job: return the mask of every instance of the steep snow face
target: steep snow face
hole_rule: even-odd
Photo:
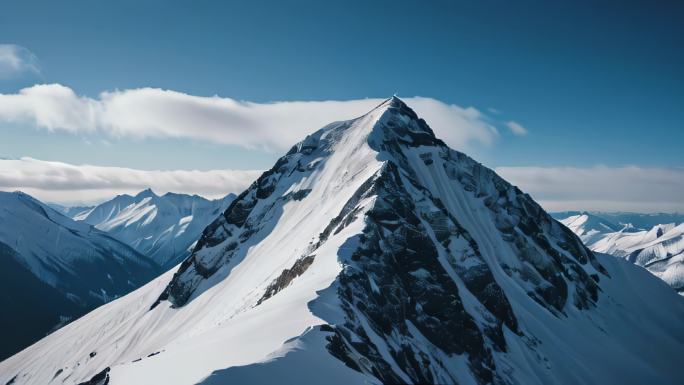
[[[25,346],[58,325],[61,316],[63,322],[115,298],[123,295],[140,286],[159,274],[160,268],[153,262],[126,245],[85,223],[73,221],[44,204],[21,192],[10,193],[0,192],[0,244],[3,250],[3,266],[10,271],[7,279],[0,281],[0,290],[6,293],[9,288],[18,285],[27,291],[24,295],[31,295],[38,291],[44,294],[31,296],[32,306],[22,307],[14,313],[5,313],[2,320],[12,325],[12,329],[2,328],[3,333],[11,333],[1,339],[14,338],[19,335],[27,336],[22,341]],[[14,302],[19,300],[20,294],[10,293],[0,299],[3,303],[11,301],[11,306],[24,306]],[[32,276],[19,282],[14,279],[17,275]],[[26,284],[27,280],[37,281],[30,285]],[[55,292],[48,295],[44,293],[51,290]],[[49,315],[42,311],[49,310]]]
[[[614,225],[606,226],[607,221],[595,215],[583,214],[562,219],[561,222],[578,235],[589,248],[595,251],[620,257],[645,268],[663,280],[680,294],[684,294],[684,223],[677,224],[673,223],[655,225],[649,230],[636,229],[629,224],[624,224],[622,228]],[[599,226],[586,226],[585,223],[599,223]]]
[[[324,383],[509,383],[544,384],[632,382],[679,383],[683,379],[676,358],[684,347],[684,338],[678,326],[684,314],[684,301],[656,279],[625,262],[592,254],[573,233],[547,215],[532,199],[488,169],[436,139],[429,127],[398,99],[392,98],[359,119],[331,124],[304,139],[245,191],[204,231],[191,254],[180,266],[126,297],[106,305],[0,364],[0,380],[17,383],[76,383],[91,380],[113,384]],[[639,292],[629,289],[637,282]]]
[[[211,201],[196,195],[168,193],[160,197],[148,189],[133,197],[128,195],[120,195],[87,211],[82,210],[74,216],[74,219],[86,222],[122,241],[151,258],[164,268],[170,268],[188,256],[194,243],[198,239],[204,228],[223,212],[235,196],[232,193],[221,199]]]

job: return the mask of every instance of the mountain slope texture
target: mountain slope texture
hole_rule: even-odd
[[[87,224],[73,221],[44,204],[21,192],[9,193],[0,191],[0,303],[3,312],[0,316],[0,357],[6,357],[42,337],[56,327],[96,307],[143,285],[159,274],[161,270],[155,263],[124,244]]]
[[[588,213],[578,213],[560,221],[574,231],[591,250],[620,257],[645,268],[652,273],[663,280],[680,294],[684,294],[684,222],[664,224],[657,224],[648,230],[636,228],[632,224],[615,225],[599,216]]]
[[[194,243],[200,236],[204,228],[223,212],[235,196],[230,194],[224,198],[212,201],[196,195],[168,193],[161,197],[148,188],[135,196],[121,195],[88,210],[73,210],[74,214],[73,218],[90,224],[131,246],[141,253],[151,258],[165,269],[171,268],[188,256]]]
[[[684,300],[655,277],[625,261],[590,252],[572,232],[550,217],[528,196],[464,154],[449,149],[416,114],[397,98],[391,98],[361,118],[330,124],[300,142],[231,203],[227,210],[205,230],[191,254],[180,266],[125,297],[101,307],[0,364],[0,381],[16,384],[199,384],[399,384],[505,384],[682,383],[684,379],[678,360],[684,348],[681,320],[684,316]]]

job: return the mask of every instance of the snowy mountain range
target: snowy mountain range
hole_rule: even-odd
[[[663,280],[680,294],[684,294],[684,222],[680,219],[679,223],[656,224],[646,229],[637,227],[633,223],[650,225],[652,222],[639,221],[640,216],[631,213],[626,221],[623,216],[621,221],[616,224],[598,214],[583,212],[570,215],[560,220],[565,225],[578,235],[589,248],[597,252],[609,254],[620,257],[645,268],[649,271]],[[658,219],[678,219],[677,215],[667,216],[660,214]],[[560,213],[556,215],[561,216],[568,213]],[[614,215],[617,219],[622,217]]]
[[[532,198],[464,154],[448,148],[414,112],[395,97],[357,119],[329,124],[300,142],[231,203],[229,207],[205,229],[190,255],[177,267],[126,296],[101,307],[0,363],[0,383],[23,384],[274,384],[378,384],[382,383],[537,384],[649,383],[682,384],[684,379],[678,360],[684,350],[684,300],[651,274],[626,261],[590,251],[574,233],[548,215]]]
[[[119,195],[112,199],[94,207],[85,207],[66,209],[73,219],[90,224],[134,248],[141,253],[151,258],[165,269],[173,267],[185,258],[205,227],[224,211],[235,197],[232,193],[222,199],[208,200],[197,195],[169,193],[158,197],[152,190],[147,189],[134,196],[126,195]]]
[[[2,311],[0,318],[0,357],[6,357],[40,338],[53,329],[98,306],[133,290],[160,274],[161,270],[157,264],[128,246],[85,223],[74,221],[26,194],[19,192],[0,192],[0,293],[0,307]]]

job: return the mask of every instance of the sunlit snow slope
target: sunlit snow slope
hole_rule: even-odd
[[[129,384],[345,384],[378,383],[541,384],[645,383],[680,384],[684,379],[678,360],[684,350],[684,300],[652,275],[620,259],[592,254],[572,232],[550,217],[527,195],[463,154],[448,148],[416,114],[395,97],[358,119],[330,124],[299,143],[230,204],[226,211],[205,230],[191,254],[180,266],[133,293],[91,313],[0,364],[0,381],[22,384]]]
[[[87,224],[69,219],[48,206],[21,192],[0,192],[0,309],[0,357],[5,357],[37,340],[53,329],[79,315],[139,287],[159,274],[161,270],[155,263],[124,244]]]
[[[197,240],[205,227],[224,211],[235,196],[231,193],[222,199],[211,200],[195,195],[169,193],[159,196],[148,188],[135,196],[120,195],[89,210],[76,212],[73,218],[93,225],[134,248],[143,254],[153,259],[165,269],[173,267],[189,255],[192,246]]]
[[[561,222],[567,226],[581,238],[589,248],[597,252],[609,254],[626,259],[631,262],[644,267],[652,273],[662,279],[679,293],[684,294],[684,223],[658,224],[647,230],[637,229],[628,224],[621,226],[614,225],[602,218],[588,213],[580,213],[561,220]]]

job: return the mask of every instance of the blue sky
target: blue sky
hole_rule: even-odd
[[[82,97],[98,100],[100,93],[153,87],[193,96],[213,96],[255,102],[345,100],[386,97],[396,92],[401,97],[423,96],[463,108],[474,107],[499,134],[491,140],[470,140],[464,150],[490,167],[594,168],[599,165],[616,168],[631,166],[679,171],[684,164],[681,146],[684,142],[684,4],[672,1],[508,1],[461,1],[260,1],[238,2],[194,1],[71,1],[67,2],[25,1],[5,3],[0,18],[0,43],[20,47],[30,53],[38,66],[0,79],[0,94],[11,95],[35,84],[60,84]],[[112,135],[101,130],[46,130],[25,119],[0,119],[0,156],[144,169],[261,169],[269,167],[281,152],[278,148],[260,148],[188,137]],[[515,135],[505,125],[512,120],[526,129],[527,135]]]

